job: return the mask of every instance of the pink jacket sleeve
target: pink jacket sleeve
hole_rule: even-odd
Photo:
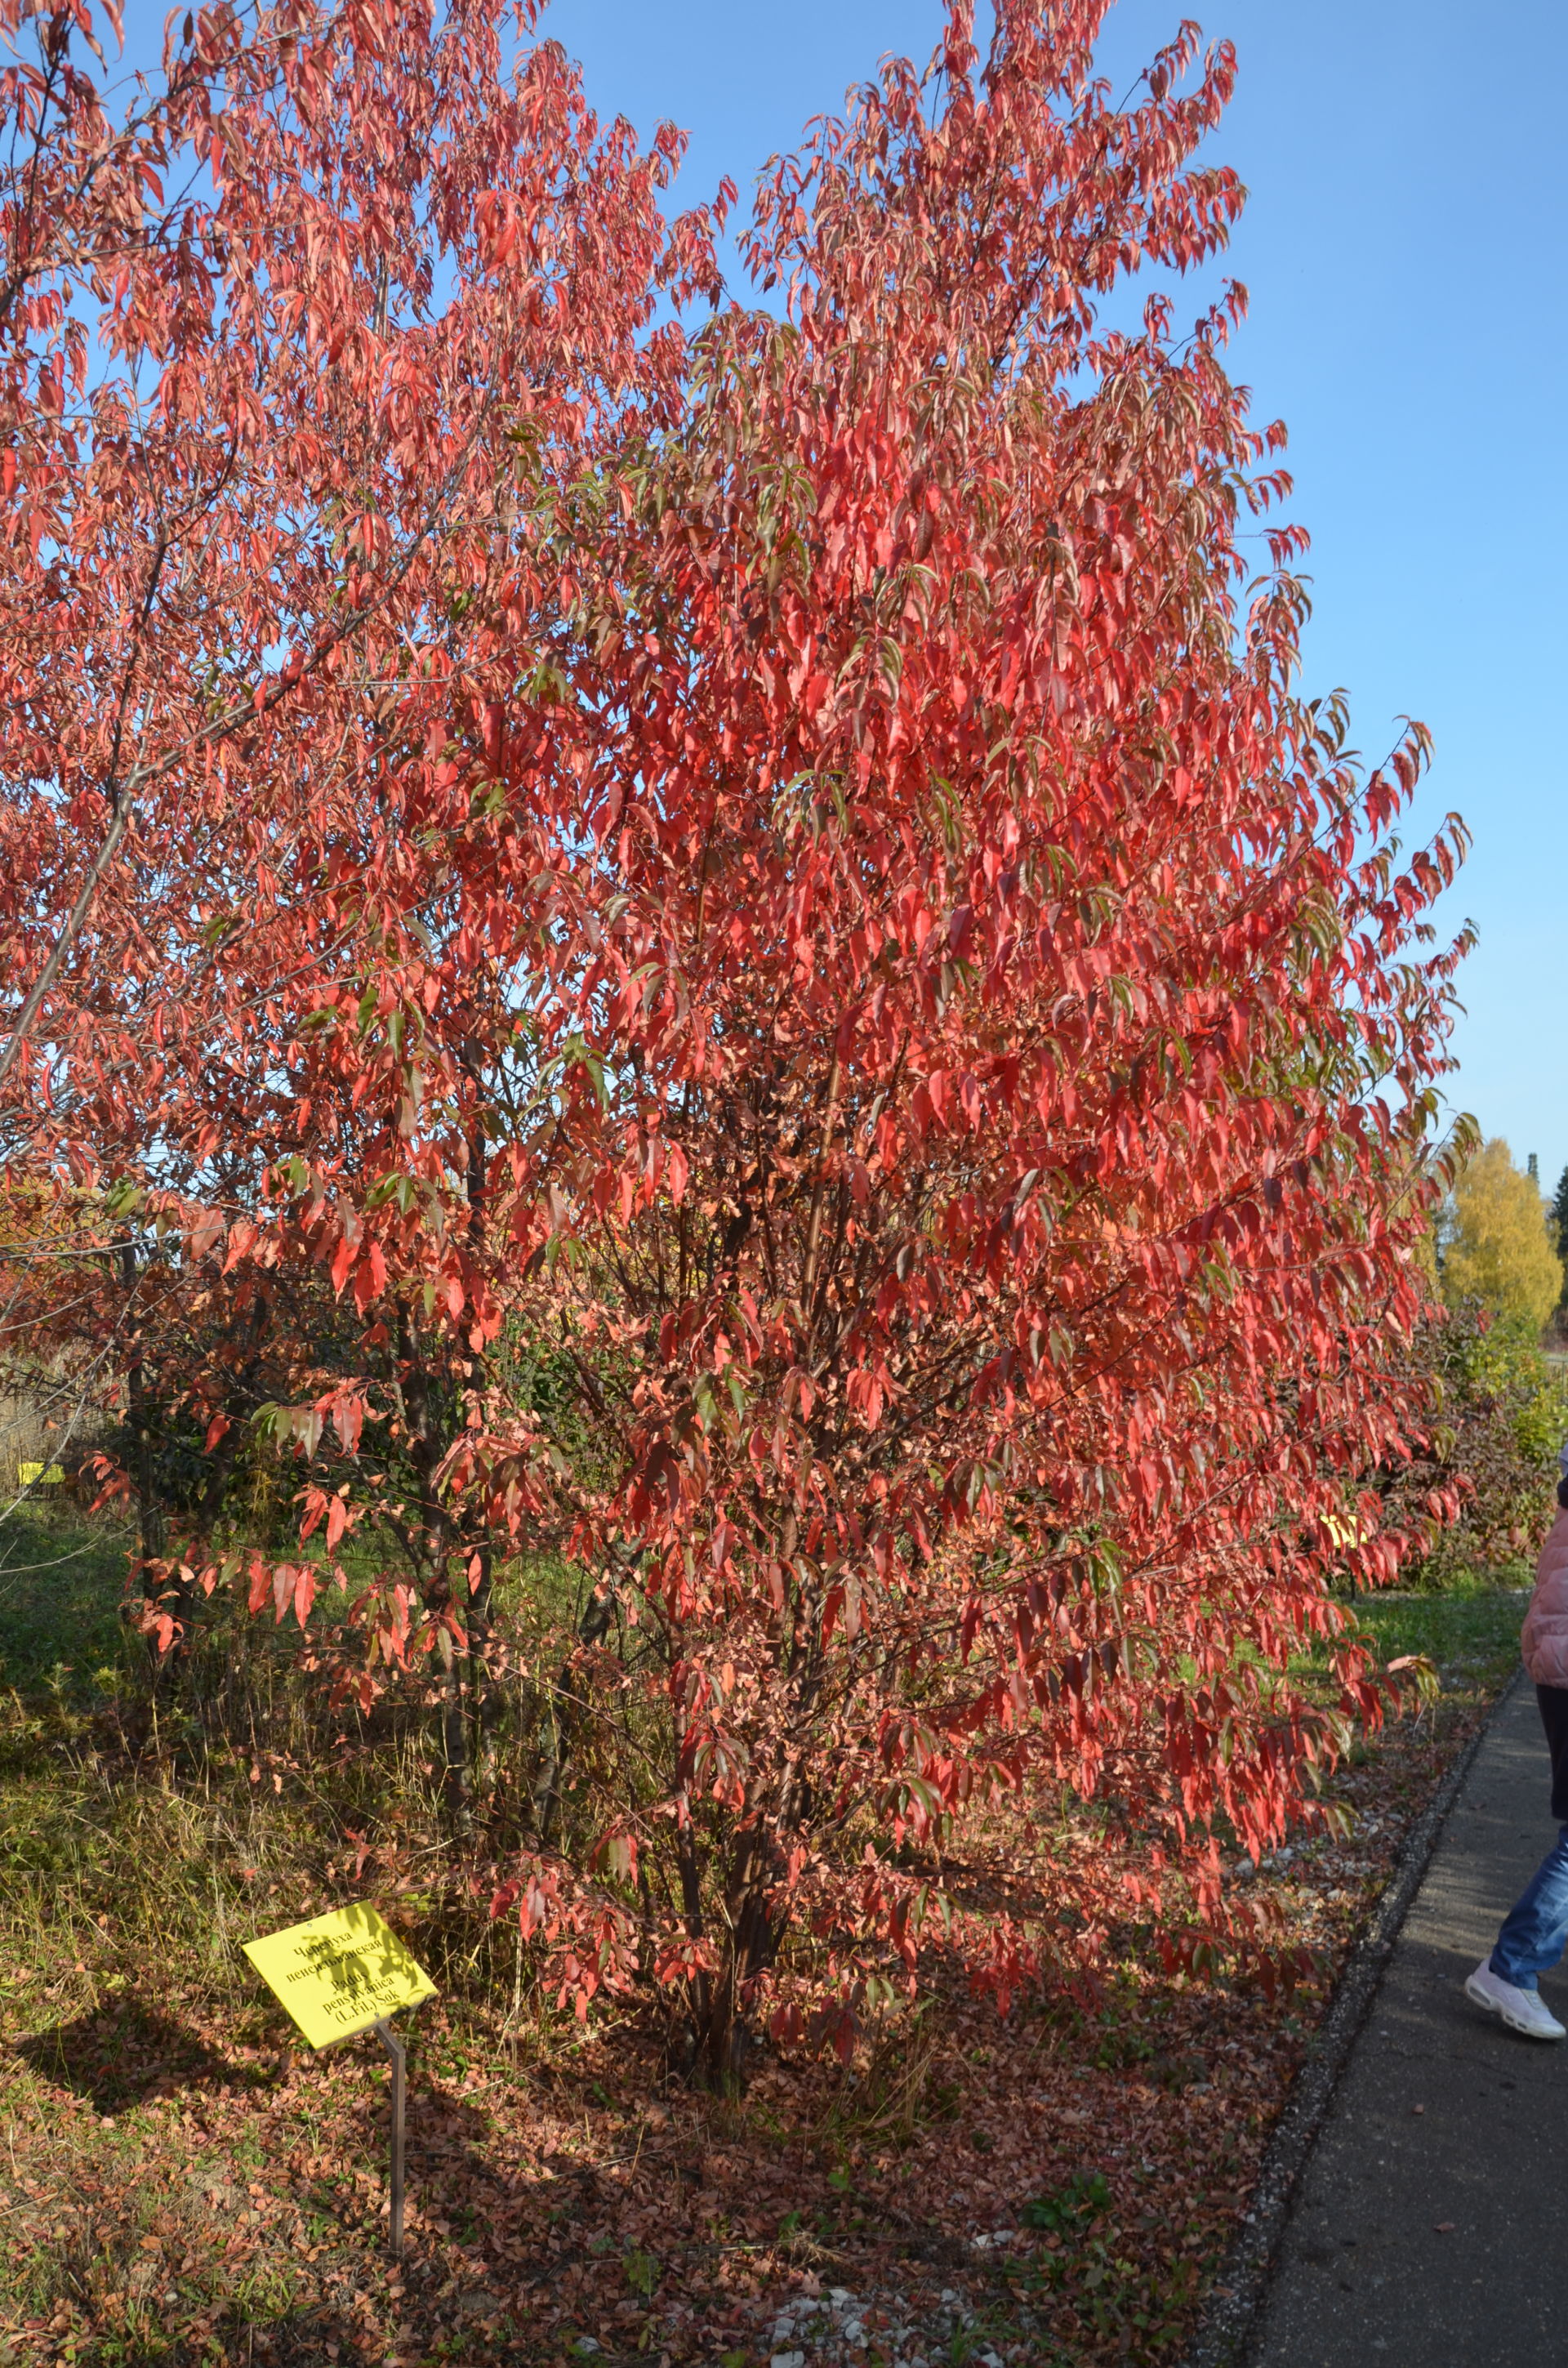
[[[1521,1635],[1521,1652],[1528,1675],[1538,1684],[1568,1689],[1568,1511],[1560,1510],[1547,1537],[1539,1560],[1535,1586]]]

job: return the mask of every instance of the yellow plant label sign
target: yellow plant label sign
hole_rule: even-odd
[[[387,2015],[437,1995],[435,1985],[372,1907],[358,1903],[244,1944],[244,1952],[312,2046],[319,2047],[364,2031]]]

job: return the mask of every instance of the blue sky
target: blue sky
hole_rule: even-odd
[[[1524,1156],[1535,1150],[1548,1189],[1568,1159],[1568,1055],[1560,1073],[1555,1022],[1568,1000],[1568,773],[1560,713],[1568,697],[1568,604],[1563,592],[1568,190],[1568,12],[1560,0],[1520,0],[1492,12],[1434,0],[1120,0],[1108,25],[1103,55],[1119,94],[1188,9],[1239,50],[1240,88],[1215,151],[1237,167],[1252,194],[1226,268],[1248,285],[1253,310],[1232,356],[1262,416],[1290,423],[1296,516],[1312,530],[1314,614],[1307,644],[1308,688],[1348,689],[1358,747],[1382,755],[1407,712],[1433,728],[1437,756],[1412,828],[1423,837],[1451,806],[1470,823],[1475,849],[1449,905],[1450,924],[1473,916],[1482,941],[1467,966],[1454,1099]],[[648,130],[667,115],[693,134],[678,197],[695,199],[730,171],[745,195],[759,166],[891,49],[926,56],[940,18],[930,0],[553,0],[543,24],[584,62],[595,103]]]

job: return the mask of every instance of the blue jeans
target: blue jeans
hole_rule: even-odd
[[[1568,1826],[1564,1824],[1555,1847],[1549,1852],[1503,1924],[1489,1961],[1490,1969],[1500,1978],[1521,1989],[1535,1991],[1539,1974],[1558,1964],[1568,1939]]]

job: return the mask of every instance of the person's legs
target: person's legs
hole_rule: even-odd
[[[1503,1923],[1488,1963],[1492,1972],[1519,1989],[1535,1990],[1539,1975],[1558,1964],[1568,1938],[1568,1828],[1566,1825],[1553,1847]]]
[[[1551,1810],[1563,1829],[1555,1847],[1550,1851],[1504,1922],[1488,1963],[1492,1972],[1519,1989],[1535,1990],[1538,1975],[1560,1961],[1568,1937],[1568,1689],[1537,1685],[1538,1702],[1550,1753],[1552,1774]]]
[[[1550,1814],[1560,1826],[1568,1826],[1568,1689],[1538,1683],[1536,1690],[1539,1706],[1550,1754],[1552,1779]]]

